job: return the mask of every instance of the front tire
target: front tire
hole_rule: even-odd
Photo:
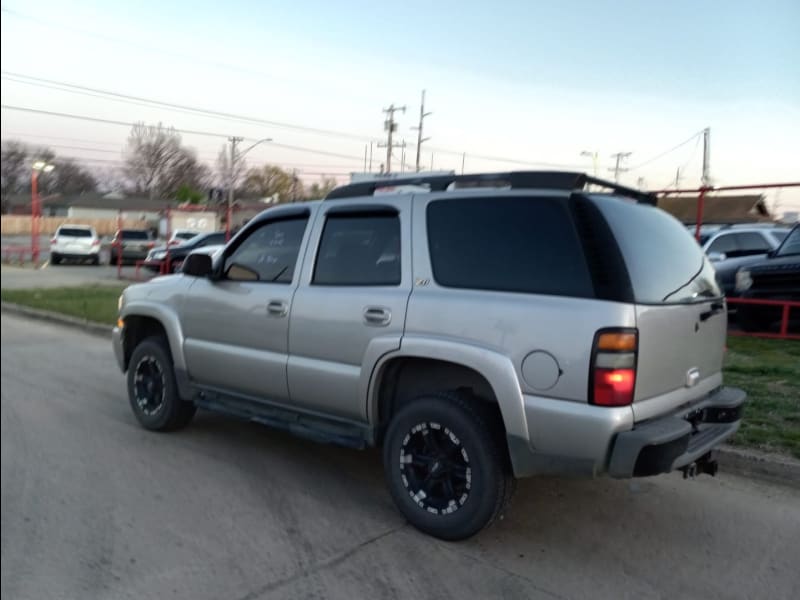
[[[421,396],[401,409],[392,419],[384,443],[384,468],[390,492],[398,508],[412,525],[424,532],[443,540],[460,540],[472,536],[495,520],[503,511],[514,487],[503,442],[491,414],[481,402],[457,391]]]
[[[192,402],[184,401],[179,397],[175,379],[173,365],[167,341],[161,337],[149,337],[138,344],[131,355],[127,376],[127,382],[130,405],[137,419],[144,428],[155,431],[167,431],[179,429],[189,424],[196,411],[196,407]]]

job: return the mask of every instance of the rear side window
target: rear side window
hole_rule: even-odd
[[[583,297],[594,296],[591,276],[569,211],[564,200],[544,197],[495,197],[435,200],[427,206],[427,221],[430,255],[434,278],[438,284],[447,287]]]
[[[715,238],[713,242],[709,245],[708,252],[711,253],[723,253],[727,255],[732,255],[737,251],[738,247],[736,241],[736,234],[730,233],[722,234]]]
[[[122,230],[121,235],[122,239],[129,240],[146,240],[150,239],[148,231],[140,230]]]
[[[361,215],[355,214],[329,215],[324,228],[318,252],[312,283],[317,285],[346,286],[396,286],[401,284],[401,261],[400,222],[398,214],[388,213],[368,214]]]
[[[65,237],[82,237],[80,238],[92,237],[92,231],[88,229],[80,228],[75,228],[63,227],[59,229],[57,235]]]
[[[622,253],[628,270],[636,302],[647,304],[655,304],[689,302],[722,295],[715,280],[713,268],[702,250],[691,235],[679,221],[661,209],[607,196],[591,196],[594,203],[598,206],[612,230]]]
[[[765,253],[771,250],[771,247],[765,238],[761,233],[751,232],[745,232],[737,234],[737,241],[739,248],[739,253],[742,255]]]

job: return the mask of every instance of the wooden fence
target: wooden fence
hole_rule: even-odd
[[[61,224],[78,224],[92,226],[100,236],[113,235],[118,227],[118,220],[114,218],[108,218],[98,219],[74,217],[40,217],[40,231],[42,235],[52,235]],[[3,215],[1,219],[2,223],[1,232],[3,236],[24,235],[31,235],[31,217],[27,215]],[[147,221],[126,218],[121,221],[124,228],[143,229],[150,225]]]

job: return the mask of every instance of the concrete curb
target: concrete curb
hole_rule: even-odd
[[[767,481],[800,489],[800,461],[788,456],[766,453],[758,451],[729,446],[723,446],[717,450],[720,467],[720,471],[723,475],[727,472],[748,477]]]
[[[79,329],[87,333],[104,337],[110,337],[113,328],[112,326],[86,320],[46,310],[38,309],[4,301],[0,305],[1,311],[8,312],[21,316],[63,325]]]
[[[727,446],[722,446],[717,451],[721,472],[734,474],[800,488],[800,461],[790,457]],[[32,308],[9,302],[2,302],[1,310],[22,316],[73,327],[94,335],[110,337],[112,326],[68,316],[50,311]]]

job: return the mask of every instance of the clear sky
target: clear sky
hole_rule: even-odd
[[[363,168],[365,143],[383,140],[383,106],[407,104],[396,140],[407,140],[408,163],[412,163],[420,90],[426,88],[429,108],[423,159],[425,166],[460,169],[464,151],[466,171],[519,168],[523,165],[478,158],[491,156],[592,171],[592,163],[581,151],[598,151],[603,176],[617,151],[632,152],[621,181],[659,189],[674,181],[676,169],[682,167],[683,186],[699,185],[702,149],[696,138],[652,162],[647,162],[706,127],[711,127],[711,173],[717,185],[800,179],[800,0],[559,1],[454,2],[266,1],[36,1],[2,0],[2,104],[127,121],[162,122],[180,128],[257,138],[270,136],[279,144],[304,147],[317,153],[263,144],[248,156],[249,165],[269,161],[296,168],[309,179],[322,172],[342,174]],[[2,135],[51,144],[58,152],[111,166],[119,161],[127,132],[124,127],[2,110]],[[200,115],[76,94],[19,82],[18,74],[273,121],[347,133],[346,137]],[[211,163],[225,139],[186,134],[183,139]],[[800,210],[800,191],[784,191],[778,199],[781,210]],[[376,146],[373,167],[383,162]]]

